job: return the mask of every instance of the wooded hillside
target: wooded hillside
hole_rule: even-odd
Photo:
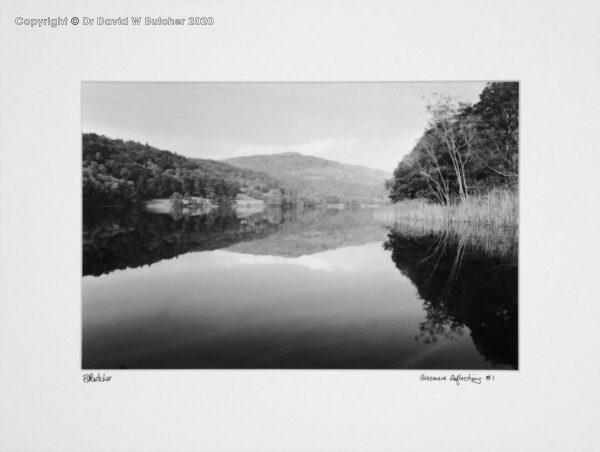
[[[264,172],[285,182],[286,188],[284,195],[300,199],[309,204],[324,202],[326,203],[375,202],[384,201],[387,194],[384,184],[390,173],[357,165],[349,165],[312,156],[305,155],[295,152],[286,152],[278,154],[246,156],[228,159],[223,161],[234,166]]]
[[[394,177],[387,182],[390,199],[394,202],[404,199],[425,198],[444,204],[449,204],[456,200],[464,200],[473,195],[483,194],[496,187],[515,189],[518,182],[519,91],[519,82],[495,82],[486,84],[478,102],[472,105],[457,101],[449,97],[438,96],[431,100],[428,106],[431,117],[429,125],[411,152],[398,165],[394,172]]]
[[[256,194],[264,193],[280,186],[280,182],[265,174],[237,168],[222,162],[198,159],[191,159],[174,153],[136,142],[109,138],[92,133],[83,135],[83,204],[127,204],[153,198],[169,197],[175,192],[208,198],[220,204],[230,202],[243,190],[251,190]]]

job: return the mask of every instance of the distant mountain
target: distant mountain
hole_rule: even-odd
[[[356,165],[349,165],[312,156],[308,156],[295,152],[287,152],[279,154],[258,155],[226,159],[221,161],[237,167],[262,172],[284,182],[287,187],[297,191],[298,196],[305,198],[328,199],[338,198],[342,202],[355,200],[360,202],[383,201],[387,199],[387,192],[384,186],[385,180],[391,178],[391,173]]]

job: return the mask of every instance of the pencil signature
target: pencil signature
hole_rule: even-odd
[[[110,376],[106,376],[103,372],[101,376],[99,372],[96,376],[92,373],[88,373],[90,374],[84,374],[83,377],[83,381],[84,383],[97,382],[106,382],[110,381],[112,377]]]

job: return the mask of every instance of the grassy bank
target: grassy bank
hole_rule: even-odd
[[[474,196],[463,202],[447,206],[429,203],[423,200],[407,200],[399,202],[387,209],[377,212],[380,221],[387,225],[395,232],[408,236],[419,237],[429,234],[440,234],[449,239],[462,241],[488,252],[504,254],[515,254],[518,241],[518,193],[514,191],[495,189],[484,195]]]
[[[417,220],[432,223],[438,223],[442,226],[447,226],[451,224],[460,223],[479,225],[507,227],[518,227],[518,195],[516,191],[495,189],[484,195],[471,197],[467,200],[446,206],[438,204],[429,203],[424,200],[406,200],[396,203],[388,213],[392,217],[388,219],[397,222],[403,222],[409,220]]]

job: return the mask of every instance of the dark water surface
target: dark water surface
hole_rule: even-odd
[[[186,369],[197,368],[422,369],[516,369],[518,365],[518,273],[516,231],[441,231],[419,224],[391,225],[383,209],[333,210],[320,209],[294,210],[268,209],[261,211],[221,209],[194,216],[151,214],[140,209],[98,208],[84,210],[83,233],[83,369],[151,368]]]

